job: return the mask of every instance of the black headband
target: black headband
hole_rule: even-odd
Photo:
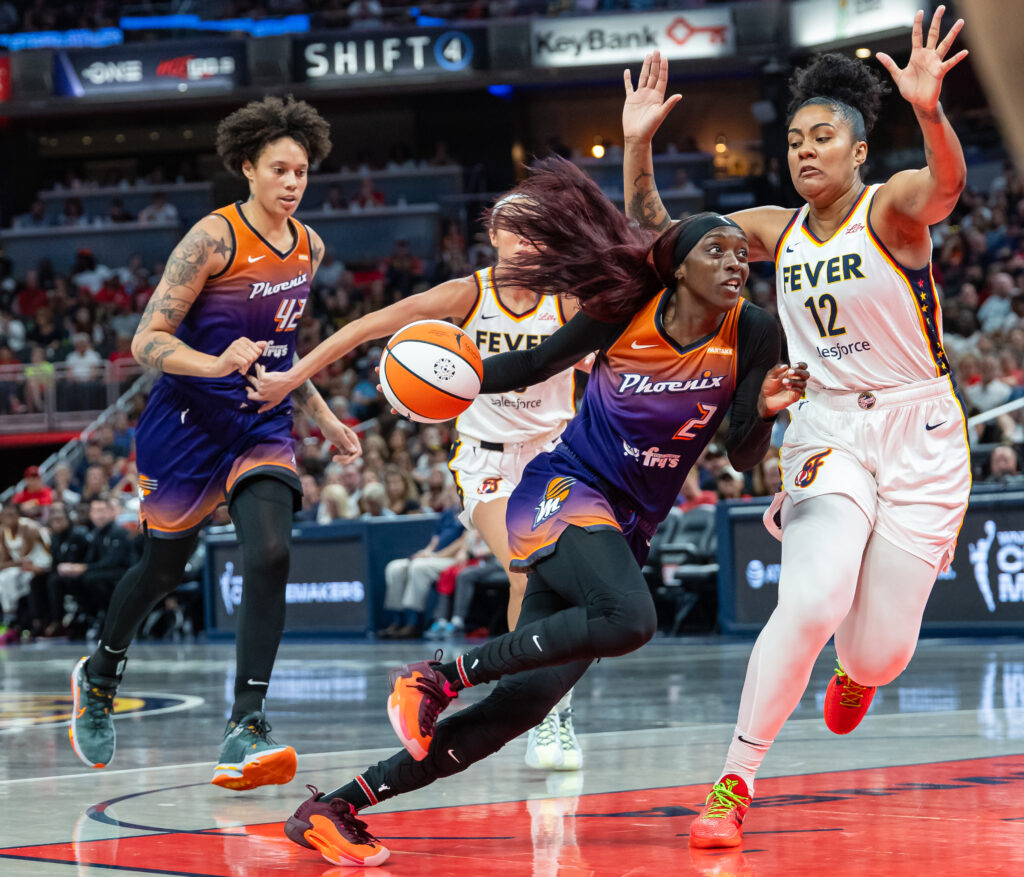
[[[678,268],[685,260],[695,245],[708,233],[714,229],[725,226],[732,227],[742,230],[736,222],[722,215],[710,212],[695,215],[687,222],[686,226],[677,238],[673,251],[673,269]]]

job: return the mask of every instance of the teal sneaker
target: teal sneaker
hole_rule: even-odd
[[[215,768],[212,784],[237,791],[242,791],[273,784],[286,784],[294,778],[297,766],[297,758],[294,748],[276,743],[269,735],[271,728],[263,712],[257,711],[244,716],[239,722],[229,722],[222,742],[219,761]]]
[[[71,676],[73,706],[69,732],[69,737],[73,750],[80,760],[88,766],[99,769],[106,767],[112,760],[115,749],[115,733],[113,721],[114,699],[119,679],[102,677],[89,677],[86,673],[87,657],[83,657],[76,665]]]

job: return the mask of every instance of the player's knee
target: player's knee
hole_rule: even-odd
[[[900,675],[910,662],[915,649],[916,641],[887,648],[877,643],[863,653],[846,653],[837,646],[837,655],[845,671],[853,681],[861,685],[876,687],[888,684]]]
[[[283,573],[286,577],[290,560],[290,544],[288,539],[276,534],[267,536],[260,545],[256,564],[272,573]]]
[[[625,654],[639,648],[652,638],[657,628],[657,614],[649,594],[646,590],[642,592],[634,591],[597,601],[591,608],[592,643],[596,654],[600,656],[613,656]]]
[[[818,589],[807,589],[796,599],[787,599],[781,592],[777,611],[786,618],[789,626],[807,641],[820,640],[824,642],[836,631],[848,613],[852,602],[844,598],[842,594],[822,587]]]

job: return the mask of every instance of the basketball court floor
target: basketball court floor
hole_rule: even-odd
[[[923,641],[909,670],[879,694],[862,726],[846,738],[832,735],[821,721],[821,699],[831,672],[831,647],[819,661],[807,694],[766,760],[740,850],[699,852],[688,849],[687,828],[721,765],[732,728],[750,642],[713,639],[657,639],[636,654],[595,664],[575,690],[575,721],[586,756],[582,772],[544,774],[523,765],[524,739],[463,773],[363,812],[370,828],[393,851],[390,861],[380,869],[337,868],[282,836],[282,822],[307,795],[306,782],[330,790],[398,747],[385,713],[387,668],[429,655],[432,644],[285,643],[275,671],[268,710],[274,737],[299,751],[299,773],[291,784],[236,794],[208,784],[233,686],[232,645],[135,646],[119,702],[117,757],[108,770],[88,770],[76,760],[67,741],[68,676],[83,648],[68,645],[26,646],[0,651],[0,876],[184,875],[190,877],[369,875],[596,877],[699,875],[872,877],[882,875],[1024,874],[1024,643],[1010,639]],[[486,688],[463,695],[454,708],[486,693]]]

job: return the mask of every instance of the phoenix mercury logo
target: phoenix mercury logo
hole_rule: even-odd
[[[540,524],[558,512],[567,498],[572,487],[576,482],[575,478],[566,476],[551,479],[546,486],[542,500],[536,508],[536,513],[532,529],[536,529]]]
[[[628,393],[636,395],[645,394],[680,393],[718,388],[722,386],[725,376],[716,376],[709,370],[705,370],[699,377],[685,380],[653,381],[649,376],[631,373],[625,373],[620,376],[620,383],[616,392],[621,395]]]
[[[304,272],[289,280],[273,284],[263,281],[251,283],[249,299],[251,300],[258,296],[265,297],[300,287],[308,281],[308,274]]]

